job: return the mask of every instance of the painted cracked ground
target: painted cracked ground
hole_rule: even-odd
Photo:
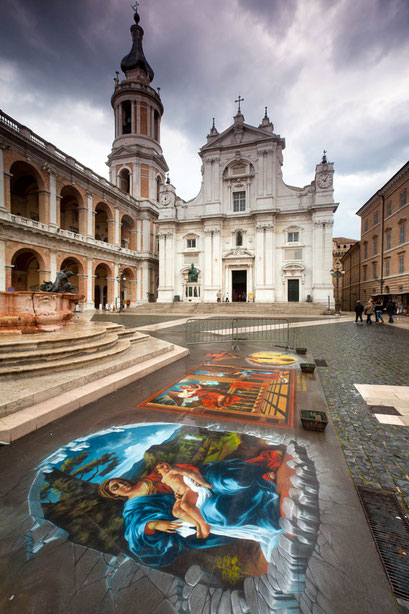
[[[283,432],[261,437],[223,430],[221,426],[201,427],[159,422],[113,427],[73,441],[58,450],[41,464],[29,495],[30,512],[36,523],[27,538],[28,557],[36,557],[47,543],[60,538],[103,554],[107,562],[106,587],[114,595],[123,589],[123,578],[151,569],[172,579],[167,598],[179,613],[206,611],[224,612],[229,605],[236,612],[249,612],[248,594],[256,581],[260,592],[259,598],[275,610],[299,611],[297,598],[304,588],[306,565],[315,543],[319,524],[318,503],[318,484],[313,463],[304,449]],[[262,352],[245,357],[223,352],[206,356],[204,364],[141,403],[139,408],[212,414],[222,419],[233,416],[236,420],[268,422],[276,427],[293,427],[295,372],[290,370],[297,358],[283,353]]]
[[[106,576],[107,585],[114,593],[123,574],[149,567],[174,577],[182,592],[174,594],[179,612],[196,612],[195,599],[211,601],[236,598],[243,612],[249,611],[245,598],[244,584],[256,578],[263,581],[270,605],[276,600],[297,612],[298,605],[294,595],[304,590],[303,573],[315,540],[318,524],[316,496],[318,488],[313,465],[302,448],[279,437],[259,438],[239,433],[163,423],[115,427],[69,443],[43,462],[30,492],[30,510],[37,523],[27,539],[31,557],[36,555],[44,544],[56,537],[102,552],[110,558]],[[297,503],[302,501],[303,517],[299,515],[295,524],[292,512]]]

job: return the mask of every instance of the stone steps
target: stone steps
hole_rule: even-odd
[[[75,345],[61,346],[54,348],[43,347],[39,350],[35,350],[14,352],[5,352],[0,350],[0,367],[5,367],[11,364],[18,366],[28,365],[34,361],[54,361],[76,356],[81,356],[95,353],[107,350],[116,345],[118,341],[118,335],[113,333],[108,333],[97,340],[89,343]]]
[[[25,364],[12,364],[0,367],[0,378],[7,378],[26,377],[46,373],[53,371],[76,369],[96,363],[111,359],[119,354],[126,352],[130,348],[131,344],[129,340],[119,340],[115,334],[116,339],[111,347],[95,351],[91,354],[86,354],[67,357],[53,358],[34,363],[32,362]]]
[[[176,302],[174,303],[152,303],[138,306],[129,311],[130,314],[171,315],[175,314],[186,315],[225,315],[231,316],[242,315],[258,315],[259,317],[290,316],[315,316],[322,315],[328,307],[322,304],[305,302],[283,303],[247,303],[243,302],[237,303],[194,303]]]
[[[107,323],[92,325],[70,327],[58,333],[42,333],[26,335],[5,335],[0,338],[0,352],[15,351],[30,351],[39,350],[44,347],[51,348],[55,348],[63,346],[80,344],[101,338],[106,334],[108,327]],[[110,333],[114,329],[109,327]],[[125,328],[119,324],[120,328]]]
[[[132,345],[126,355],[118,356],[111,361],[74,370],[36,377],[26,380],[27,384],[23,389],[17,390],[14,381],[6,381],[2,390],[4,394],[0,400],[0,441],[10,443],[21,437],[42,427],[49,423],[109,394],[185,357],[189,354],[188,350],[163,341],[148,337],[136,346]],[[5,398],[9,392],[9,399]]]

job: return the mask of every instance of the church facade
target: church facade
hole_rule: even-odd
[[[314,180],[303,188],[286,185],[282,177],[283,154],[285,140],[276,134],[265,109],[265,115],[258,127],[247,124],[241,111],[239,97],[239,108],[232,125],[219,134],[214,124],[199,154],[202,160],[202,182],[199,194],[189,202],[179,199],[172,184],[161,185],[158,226],[160,265],[158,300],[165,302],[176,300],[199,302],[214,302],[218,300],[267,302],[310,301],[326,304],[333,296],[331,274],[333,216],[337,206],[333,198],[334,165],[327,161],[325,153],[321,162],[316,166]],[[193,264],[196,271],[194,283],[189,273]]]
[[[60,268],[69,268],[74,274],[73,283],[83,297],[83,309],[110,308],[121,305],[133,306],[148,300],[200,302],[214,302],[218,300],[270,302],[311,301],[325,304],[333,295],[331,276],[333,215],[337,207],[333,199],[333,165],[325,157],[316,167],[313,182],[301,188],[285,185],[282,174],[284,139],[275,133],[266,111],[258,128],[247,124],[239,106],[232,125],[221,133],[213,125],[199,154],[202,160],[202,185],[197,197],[188,202],[180,198],[166,176],[168,169],[160,144],[160,123],[164,111],[159,90],[151,86],[154,74],[145,57],[142,44],[144,33],[136,10],[131,28],[132,49],[120,62],[125,78],[116,77],[111,103],[114,111],[115,137],[108,159],[110,182],[104,179],[5,113],[0,112],[0,290],[38,290],[43,281],[54,278]]]

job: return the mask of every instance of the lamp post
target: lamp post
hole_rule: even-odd
[[[345,274],[345,271],[340,269],[340,265],[336,265],[336,269],[331,269],[330,272],[331,276],[335,278],[336,282],[335,308],[335,312],[336,314],[340,314],[341,308],[341,303],[339,295],[339,281],[341,277]]]

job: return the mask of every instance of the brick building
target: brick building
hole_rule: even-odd
[[[342,311],[353,311],[357,300],[362,300],[361,295],[360,280],[360,241],[355,241],[345,253],[340,258],[340,264],[345,273],[342,277],[341,304]]]
[[[409,299],[409,161],[361,207],[357,213],[361,218],[361,300],[365,301],[372,297],[382,297],[385,304],[390,295],[395,299],[400,311],[407,312]]]

